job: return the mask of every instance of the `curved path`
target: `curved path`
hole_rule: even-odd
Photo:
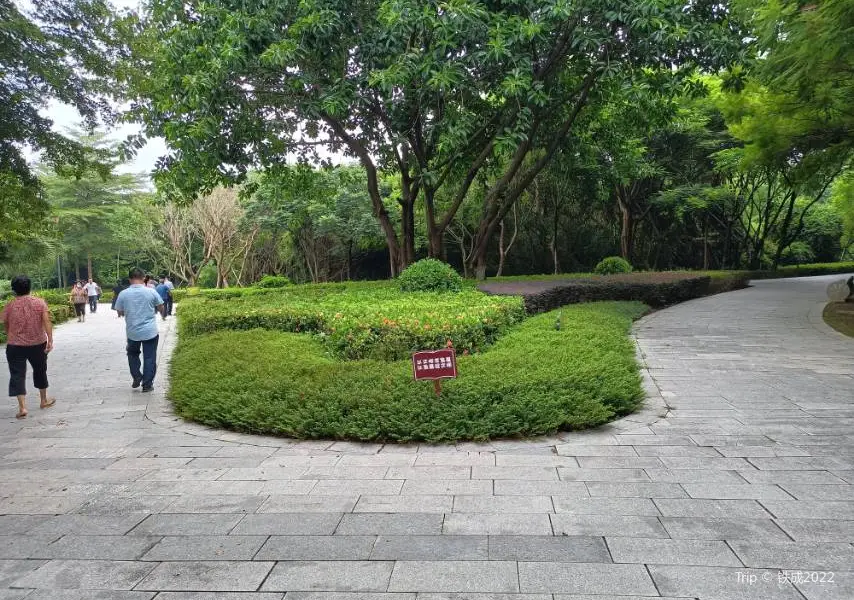
[[[50,368],[57,407],[16,422],[12,400],[0,416],[0,600],[190,600],[325,600],[443,600],[464,597],[543,600],[630,600],[653,597],[715,599],[854,599],[854,342],[822,324],[820,311],[828,278],[759,282],[749,289],[694,301],[649,315],[636,325],[637,344],[647,367],[648,408],[598,430],[545,439],[445,446],[301,442],[216,431],[181,421],[171,414],[161,392],[146,396],[130,388],[123,352],[123,324],[104,306],[84,324],[70,323],[58,328]],[[161,324],[166,356],[174,340],[171,321]]]

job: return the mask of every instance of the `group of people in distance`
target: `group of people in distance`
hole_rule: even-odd
[[[18,398],[17,418],[22,419],[28,415],[26,400],[26,382],[27,362],[32,367],[34,387],[40,392],[40,409],[49,408],[55,404],[55,399],[48,397],[47,356],[54,349],[53,328],[47,303],[42,299],[31,295],[31,281],[26,275],[14,277],[11,284],[15,297],[5,305],[0,313],[0,322],[4,325],[7,335],[6,355],[10,373],[9,396]],[[156,319],[158,313],[164,320],[172,311],[172,290],[175,286],[165,277],[158,282],[137,268],[130,270],[128,287],[116,286],[112,306],[120,318],[124,316],[126,333],[126,350],[133,388],[142,387],[143,392],[152,392],[156,369],[156,357],[159,335]],[[73,286],[70,296],[80,323],[85,319],[85,304],[90,303],[90,312],[96,312],[101,288],[90,278],[87,284],[78,283]]]

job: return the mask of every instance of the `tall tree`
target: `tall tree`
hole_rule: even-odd
[[[0,0],[0,122],[0,243],[22,238],[47,212],[48,208],[38,179],[27,163],[23,150],[26,145],[41,155],[42,163],[67,174],[80,175],[91,157],[83,143],[53,131],[52,121],[39,113],[52,99],[72,106],[80,112],[87,127],[92,129],[107,111],[107,106],[103,101],[106,77],[110,70],[107,56],[111,13],[105,0],[29,0],[24,10],[16,0]]]
[[[134,39],[140,61],[128,71],[136,107],[131,116],[145,122],[147,135],[164,135],[173,149],[160,166],[190,190],[209,189],[220,183],[242,179],[252,165],[281,165],[290,152],[317,158],[317,147],[342,150],[359,160],[366,172],[369,197],[392,257],[393,274],[415,258],[415,202],[423,200],[430,255],[441,255],[443,234],[466,199],[480,171],[491,165],[502,165],[483,200],[471,264],[482,277],[492,237],[517,200],[558,151],[587,105],[598,99],[600,86],[643,82],[663,88],[683,70],[697,64],[713,69],[731,56],[740,41],[725,4],[717,1],[531,0],[367,0],[358,2],[287,0],[252,3],[236,0],[188,1],[170,0],[152,3]],[[379,171],[394,170],[400,178],[400,230],[399,234],[379,190]],[[452,200],[441,212],[436,202],[437,192],[446,185],[453,187]]]

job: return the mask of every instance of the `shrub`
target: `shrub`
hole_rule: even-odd
[[[265,275],[260,281],[256,283],[256,287],[263,288],[279,288],[291,285],[291,282],[288,277],[282,276]]]
[[[209,262],[201,268],[197,280],[198,286],[202,288],[215,288],[217,284],[217,276],[218,278],[217,268],[215,264]]]
[[[594,273],[601,275],[609,275],[623,273],[628,273],[632,272],[632,267],[630,263],[621,257],[613,256],[612,257],[608,257],[599,262],[594,269]]]
[[[423,291],[442,292],[459,292],[462,288],[462,278],[450,265],[436,259],[428,258],[416,262],[408,267],[399,275],[398,280],[401,290],[405,292],[419,292]]]
[[[539,435],[594,426],[635,409],[642,395],[633,346],[627,335],[632,320],[647,310],[638,303],[604,303],[574,306],[563,310],[561,330],[554,329],[555,314],[542,315],[526,320],[480,355],[458,355],[460,378],[444,382],[441,397],[435,397],[429,382],[413,382],[410,362],[338,361],[328,356],[321,342],[310,336],[270,331],[223,331],[203,336],[181,337],[171,364],[171,396],[178,414],[208,425],[256,433],[312,438],[409,441],[414,440],[445,441]]]
[[[429,292],[417,296],[407,295],[385,285],[354,286],[339,284],[326,286],[300,286],[270,290],[250,290],[226,303],[214,301],[211,289],[182,306],[181,332],[184,336],[230,329],[234,330],[263,329],[316,334],[334,356],[345,359],[397,360],[407,358],[413,351],[444,347],[449,339],[459,351],[476,352],[493,343],[513,325],[524,318],[524,310],[518,297],[491,297],[476,291],[466,291],[453,295]]]

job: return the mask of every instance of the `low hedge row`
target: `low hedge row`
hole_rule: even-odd
[[[792,265],[779,267],[775,270],[749,272],[751,279],[765,279],[814,276],[837,274],[854,274],[854,261],[847,262],[823,263],[796,265]]]
[[[215,297],[204,295],[187,298],[181,308],[180,330],[182,335],[199,335],[225,330],[261,329],[316,334],[331,354],[343,359],[401,360],[415,351],[446,346],[449,341],[459,352],[476,352],[495,342],[510,327],[525,318],[521,299],[512,297],[491,297],[476,291],[466,291],[455,294],[421,292],[404,293],[385,285],[351,286],[339,284],[334,286],[298,286],[261,294],[249,293],[233,297],[229,302],[219,302]]]

